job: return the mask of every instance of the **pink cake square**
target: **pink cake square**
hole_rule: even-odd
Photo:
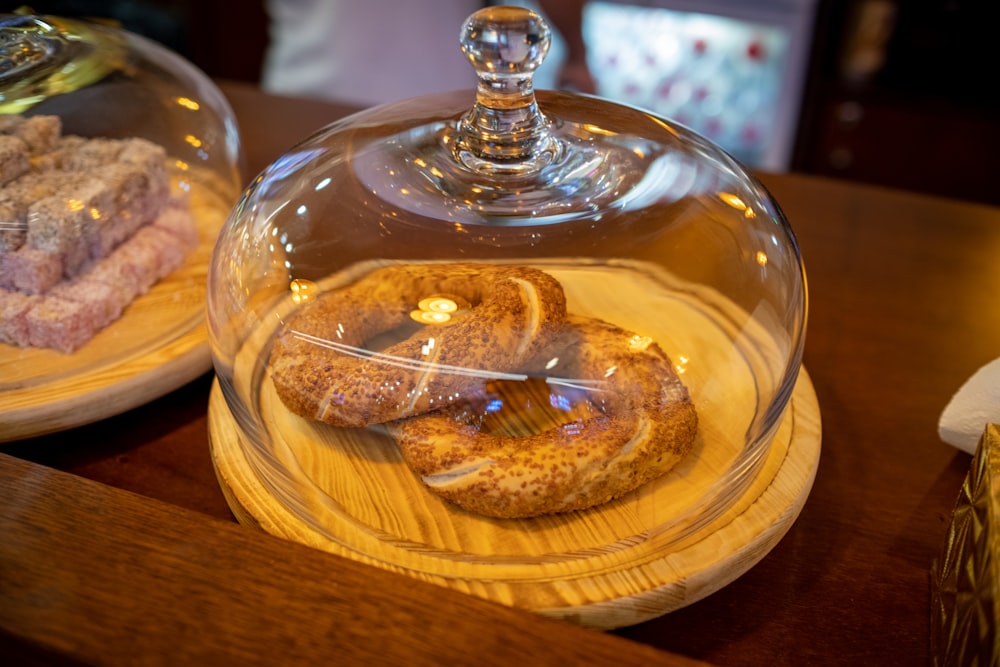
[[[0,342],[18,346],[28,346],[28,327],[26,317],[32,306],[41,297],[32,297],[21,293],[8,290],[0,290]]]
[[[35,249],[61,253],[68,251],[72,246],[81,244],[81,227],[79,219],[83,207],[82,202],[56,194],[38,200],[31,203],[28,210],[28,222],[27,243]]]
[[[138,232],[90,270],[87,277],[98,282],[110,285],[118,290],[120,298],[127,298],[124,306],[137,296],[146,292],[159,277],[159,243]]]
[[[93,279],[88,275],[74,281],[61,283],[50,291],[47,296],[83,304],[89,309],[94,317],[98,328],[102,328],[119,318],[127,301],[123,302],[122,295],[112,286]]]
[[[68,144],[71,149],[61,151],[61,157],[60,162],[63,170],[70,172],[83,172],[92,171],[117,160],[122,144],[120,140],[99,137],[97,138],[89,138],[82,142],[72,142]],[[60,148],[64,148],[61,143]]]
[[[166,178],[165,162],[167,158],[166,151],[162,146],[141,138],[122,139],[118,160],[124,162],[138,166],[146,173],[156,173],[155,179]]]
[[[10,182],[27,172],[30,168],[27,145],[18,137],[7,135],[0,135],[0,185]]]
[[[110,232],[111,238],[116,245],[128,238],[144,225],[153,220],[164,202],[150,194],[151,185],[149,177],[133,165],[121,163],[114,163],[103,168],[95,175],[105,182],[113,194],[117,213],[113,220]],[[151,198],[155,199],[155,203],[150,203]]]
[[[87,305],[53,297],[46,297],[39,300],[29,311],[26,316],[30,346],[54,349],[66,353],[73,352],[90,340],[100,327],[99,320]]]
[[[107,256],[122,239],[116,237],[113,233],[117,211],[114,194],[110,186],[97,178],[87,178],[75,183],[67,191],[67,196],[76,199],[83,208],[80,219],[82,236],[84,237],[91,258],[97,259]]]
[[[5,265],[3,273],[8,276],[13,288],[31,294],[43,294],[53,287],[60,281],[63,274],[62,256],[57,253],[41,251],[26,245],[13,252],[5,255]]]
[[[28,146],[33,155],[42,154],[54,150],[61,136],[62,131],[61,120],[58,116],[50,115],[40,115],[26,118],[17,130],[17,134]]]
[[[176,237],[165,230],[154,226],[147,226],[138,231],[129,243],[139,243],[146,246],[154,259],[151,266],[157,279],[164,277],[180,267],[184,262],[189,250],[181,245],[180,241]]]
[[[56,152],[50,152],[38,155],[32,155],[30,158],[30,167],[32,173],[45,173],[59,168],[60,164],[60,155]]]
[[[18,201],[9,198],[5,199],[3,194],[0,194],[0,254],[15,250],[24,244],[27,233],[27,208]]]
[[[62,254],[63,276],[68,279],[71,279],[86,271],[92,263],[91,258],[90,245],[86,243],[85,239],[81,238],[80,242],[70,247],[67,251]]]
[[[0,115],[0,134],[15,134],[24,121],[24,117],[17,115],[11,114],[9,115]]]
[[[112,289],[116,301],[122,309],[129,304],[136,296],[145,291],[141,286],[142,277],[127,256],[120,253],[120,248],[96,264],[85,276],[87,280],[107,285]]]
[[[43,198],[54,195],[58,190],[61,183],[65,178],[65,174],[58,172],[31,172],[8,184],[4,189],[4,193],[10,200],[18,202],[26,211],[31,204]]]
[[[164,210],[154,222],[152,226],[165,230],[177,238],[185,250],[192,250],[199,245],[198,229],[195,219],[190,210],[183,208],[171,207]]]
[[[140,294],[145,293],[149,288],[159,277],[159,256],[157,244],[151,239],[140,233],[136,233],[133,237],[123,244],[113,253],[113,257],[123,263],[134,278],[134,284]]]
[[[0,290],[14,290],[13,277],[12,273],[8,268],[8,263],[9,253],[0,252]]]

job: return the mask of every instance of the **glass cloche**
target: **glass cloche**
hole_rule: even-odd
[[[756,178],[715,144],[668,120],[592,97],[533,89],[531,76],[546,54],[551,34],[541,17],[523,8],[491,7],[474,14],[462,29],[459,47],[478,74],[478,90],[421,97],[360,112],[323,128],[272,163],[245,191],[217,242],[208,280],[208,319],[219,389],[210,407],[212,444],[221,482],[239,519],[287,537],[520,606],[546,610],[556,603],[529,587],[608,567],[606,557],[633,564],[680,547],[746,499],[783,424],[799,371],[807,307],[803,264],[787,219]]]
[[[208,77],[179,55],[143,37],[106,25],[51,16],[0,14],[0,419],[0,441],[15,440],[95,421],[154,399],[212,369],[205,321],[205,285],[211,251],[228,214],[243,188],[243,155],[235,117],[225,98]]]

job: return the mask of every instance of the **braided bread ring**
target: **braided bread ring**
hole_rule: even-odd
[[[391,426],[407,463],[432,491],[468,510],[497,518],[520,518],[587,508],[620,496],[667,472],[691,450],[697,428],[697,416],[687,391],[672,368],[671,362],[657,345],[600,320],[570,316],[557,341],[535,358],[533,371],[545,367],[553,356],[559,356],[558,372],[568,378],[601,378],[597,391],[590,392],[588,401],[597,408],[584,415],[578,410],[569,424],[521,437],[491,434],[470,423],[457,407],[405,420]]]
[[[395,265],[376,270],[346,288],[325,293],[296,310],[278,336],[270,358],[270,369],[276,392],[284,404],[296,414],[338,426],[361,426],[389,421],[443,407],[483,383],[482,374],[511,371],[540,350],[557,334],[565,317],[565,296],[559,283],[546,273],[529,267],[467,263],[452,264]],[[377,353],[362,347],[374,336],[411,323],[410,314],[425,297],[444,293],[469,302],[469,312],[444,324],[423,326],[409,337]]]

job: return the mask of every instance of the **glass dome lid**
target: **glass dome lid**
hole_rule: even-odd
[[[221,92],[207,76],[182,57],[149,39],[111,26],[53,16],[0,13],[0,414],[0,443],[94,422],[161,396],[212,369],[205,322],[205,285],[211,251],[233,203],[244,188],[242,148],[234,114]]]
[[[462,538],[464,531],[413,534],[404,526],[440,523],[542,530],[556,523],[621,511],[633,519],[608,519],[600,536],[572,547],[575,558],[608,542],[625,544],[636,529],[672,545],[727,510],[752,480],[784,417],[800,366],[808,301],[803,266],[793,232],[779,207],[753,175],[716,145],[668,119],[592,97],[532,89],[532,74],[546,54],[551,36],[542,18],[521,8],[492,7],[473,14],[461,31],[460,48],[478,75],[478,91],[431,95],[365,110],[327,126],[277,159],[244,191],[216,245],[208,285],[210,335],[218,381],[254,482],[282,507],[281,514],[341,548],[381,562],[433,572],[433,559],[485,554],[522,561],[524,553],[504,553],[503,540]],[[537,559],[571,558],[563,547],[553,547]],[[393,545],[373,556],[370,539]]]

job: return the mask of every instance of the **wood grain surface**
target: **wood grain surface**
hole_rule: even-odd
[[[377,444],[361,436],[306,437],[297,456],[279,471],[269,471],[245,437],[216,384],[209,406],[210,442],[219,480],[238,521],[284,538],[499,603],[601,629],[612,629],[646,621],[697,601],[730,583],[762,559],[789,529],[806,501],[820,457],[819,409],[807,374],[803,373],[782,426],[755,477],[713,517],[670,516],[671,509],[699,499],[684,497],[700,485],[688,476],[700,466],[691,465],[618,500],[587,511],[522,520],[493,520],[460,511],[423,490],[390,441]],[[281,405],[273,405],[269,426],[290,418]],[[300,433],[323,431],[306,426]]]
[[[7,664],[281,665],[313,664],[430,665],[455,664],[532,664],[692,665],[697,663],[611,636],[524,614],[385,571],[375,578],[369,567],[173,507],[0,454],[0,596],[0,651]]]

